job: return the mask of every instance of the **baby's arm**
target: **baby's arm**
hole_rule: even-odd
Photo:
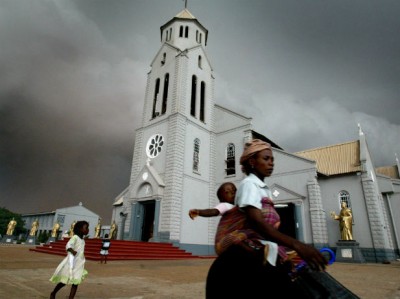
[[[68,247],[67,252],[73,253],[72,254],[74,257],[77,253],[74,249],[70,248],[69,249]]]
[[[214,208],[212,209],[193,209],[189,210],[189,216],[192,220],[193,219],[198,216],[205,217],[214,217],[220,215],[220,211],[218,209]]]

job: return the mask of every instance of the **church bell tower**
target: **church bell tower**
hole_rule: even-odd
[[[141,126],[136,132],[132,167],[129,190],[129,199],[124,201],[124,210],[127,214],[124,230],[124,238],[143,241],[173,242],[179,244],[203,244],[207,246],[213,243],[215,225],[200,224],[198,228],[200,233],[195,236],[191,233],[185,232],[186,222],[191,221],[187,215],[188,209],[194,206],[200,201],[209,203],[210,198],[215,199],[215,183],[215,134],[213,133],[214,83],[213,71],[205,49],[209,32],[186,8],[160,27],[161,46],[151,63],[151,69],[148,74]]]

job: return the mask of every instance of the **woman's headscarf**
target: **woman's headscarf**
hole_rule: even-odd
[[[270,144],[259,139],[254,139],[251,141],[246,143],[244,149],[243,153],[240,159],[240,163],[241,165],[256,153],[266,149],[271,149],[271,145]]]

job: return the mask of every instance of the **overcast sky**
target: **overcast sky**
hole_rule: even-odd
[[[135,130],[140,126],[147,76],[151,62],[160,47],[160,27],[185,8],[183,0],[72,0],[58,1],[32,0],[0,0],[0,206],[19,213],[48,211],[81,203],[110,222],[113,199],[128,186]],[[352,141],[358,138],[358,122],[366,135],[375,166],[395,165],[395,153],[400,154],[400,0],[338,0],[325,1],[287,0],[188,0],[188,9],[209,31],[207,53],[214,69],[216,103],[253,119],[254,129],[269,138],[289,152]]]

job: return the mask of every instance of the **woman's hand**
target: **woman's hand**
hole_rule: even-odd
[[[295,250],[313,270],[324,270],[327,264],[327,261],[319,251],[313,247],[305,244],[287,235],[280,232],[271,225],[265,223],[263,216],[261,212],[258,208],[251,206],[247,206],[245,210],[249,223],[253,229],[266,239],[277,243]]]
[[[298,241],[294,243],[293,249],[298,253],[311,269],[318,271],[322,271],[325,269],[328,262],[324,257],[318,250],[311,246],[300,242],[300,241],[295,240]]]

